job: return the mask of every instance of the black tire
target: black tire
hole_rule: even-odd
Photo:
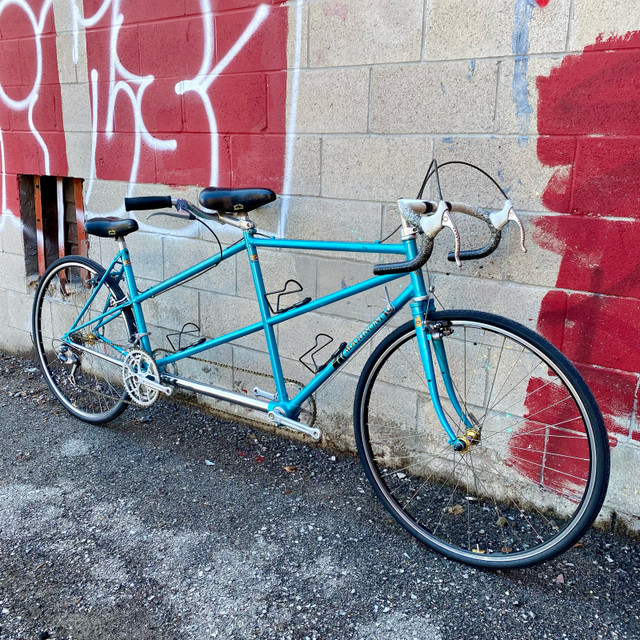
[[[122,363],[123,355],[101,338],[106,338],[124,349],[131,348],[130,339],[135,332],[135,322],[131,310],[127,309],[95,332],[90,326],[73,333],[73,343],[86,347],[89,351],[67,346],[61,339],[79,315],[105,270],[95,261],[80,256],[68,256],[55,261],[43,274],[35,294],[32,315],[32,332],[37,360],[49,386],[62,405],[74,416],[89,423],[102,424],[114,419],[126,409],[128,397],[122,378],[121,365],[98,357],[97,352],[106,355]],[[120,286],[107,278],[83,316],[84,322],[102,312],[106,306],[124,298]]]
[[[443,311],[430,314],[429,320],[444,322],[445,330],[442,339],[459,403],[478,433],[468,432],[445,391],[441,371],[436,374],[440,399],[448,420],[459,438],[466,435],[470,444],[467,452],[456,453],[432,408],[412,322],[408,322],[387,336],[373,352],[363,369],[356,392],[354,410],[355,436],[360,459],[376,494],[395,519],[416,538],[445,556],[471,565],[498,568],[525,567],[547,560],[571,547],[592,524],[603,504],[609,477],[609,444],[603,420],[595,399],[576,369],[559,351],[539,335],[519,324],[492,314],[470,311]]]

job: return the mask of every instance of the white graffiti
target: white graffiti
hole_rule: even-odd
[[[142,101],[145,90],[152,84],[155,79],[153,75],[139,76],[129,71],[122,63],[117,52],[118,37],[125,17],[120,13],[120,0],[105,0],[98,11],[89,18],[83,18],[76,4],[72,1],[73,11],[73,58],[76,63],[78,59],[78,35],[81,26],[85,28],[92,26],[99,22],[111,5],[110,57],[109,62],[109,88],[107,114],[105,129],[107,139],[112,139],[114,134],[115,108],[116,100],[120,94],[124,94],[130,101],[133,111],[135,124],[134,153],[130,170],[129,183],[127,195],[133,195],[138,173],[142,143],[155,150],[174,151],[178,143],[174,140],[162,140],[151,135],[145,124],[142,112]],[[92,89],[92,158],[85,205],[89,206],[96,176],[96,154],[98,130],[99,76],[97,69],[91,69],[90,74]],[[115,212],[122,211],[120,206]]]
[[[131,103],[134,119],[134,149],[129,171],[128,196],[134,195],[138,179],[139,166],[143,145],[155,151],[174,152],[178,146],[175,139],[160,139],[151,134],[145,122],[142,110],[142,101],[145,92],[156,79],[153,75],[137,75],[125,67],[118,54],[118,40],[124,20],[121,0],[105,0],[92,16],[84,16],[76,0],[69,0],[72,20],[72,59],[77,65],[80,54],[80,38],[86,29],[96,26],[110,12],[109,71],[107,95],[102,97],[98,71],[95,67],[89,70],[91,88],[91,158],[85,205],[88,216],[93,214],[90,204],[97,178],[96,156],[99,136],[99,107],[101,100],[107,100],[107,112],[104,133],[108,140],[114,136],[117,97],[124,96]],[[214,27],[213,14],[210,0],[199,0],[204,30],[202,63],[197,74],[176,84],[175,91],[177,95],[194,94],[201,100],[207,118],[210,141],[210,185],[217,185],[219,178],[219,138],[215,112],[209,91],[221,73],[238,54],[264,22],[269,13],[270,7],[264,3],[257,7],[249,23],[228,52],[214,65]],[[46,0],[37,17],[25,0],[1,0],[0,15],[8,6],[15,5],[25,13],[32,25],[37,51],[37,67],[34,81],[28,96],[20,101],[12,99],[0,84],[0,99],[7,108],[14,110],[28,110],[29,128],[43,152],[45,172],[49,174],[49,151],[33,120],[33,111],[37,102],[42,78],[42,53],[41,38],[46,18],[54,0]],[[290,111],[286,137],[284,178],[279,233],[284,234],[288,212],[293,161],[301,46],[303,0],[296,0],[296,34]],[[2,163],[2,213],[12,213],[7,206],[5,147],[2,132],[0,128],[0,151]],[[124,215],[124,209],[122,205],[101,214]],[[5,215],[0,222],[0,232]]]
[[[280,238],[285,236],[289,210],[295,143],[295,138],[298,104],[299,80],[301,59],[303,8],[304,0],[296,0],[296,23],[294,61],[290,109],[286,140],[284,177],[283,184],[279,225],[277,234]]]
[[[202,64],[198,73],[193,79],[179,82],[174,89],[179,96],[191,92],[195,93],[201,99],[207,115],[211,139],[211,162],[210,185],[217,185],[219,177],[218,170],[218,140],[216,118],[208,93],[209,88],[220,74],[236,56],[249,40],[268,15],[270,9],[265,5],[259,5],[252,19],[240,37],[223,58],[212,69],[214,52],[212,20],[204,18],[205,36],[205,44]],[[200,0],[203,16],[210,16],[210,9],[209,0]]]
[[[51,8],[53,0],[46,0],[42,6],[38,18],[25,0],[3,0],[0,4],[0,16],[9,6],[15,6],[24,12],[32,27],[36,49],[36,71],[33,83],[27,96],[21,100],[16,100],[9,96],[0,83],[0,101],[10,109],[16,111],[27,111],[30,131],[42,150],[43,154],[45,172],[49,173],[50,160],[48,149],[33,120],[33,110],[38,100],[43,68],[42,47],[41,39],[47,14]],[[15,224],[19,224],[17,213],[10,210],[7,205],[6,170],[6,164],[4,138],[2,130],[0,127],[0,152],[2,156],[2,194],[0,222],[0,233],[7,221]]]

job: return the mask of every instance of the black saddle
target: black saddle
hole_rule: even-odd
[[[239,215],[246,213],[275,200],[277,195],[271,190],[259,188],[245,189],[231,189],[215,187],[208,187],[201,192],[199,196],[199,202],[204,207],[215,211]]]
[[[110,237],[115,238],[122,237],[139,229],[138,224],[136,220],[132,219],[124,219],[113,217],[96,217],[85,222],[85,231],[90,234],[101,237]]]

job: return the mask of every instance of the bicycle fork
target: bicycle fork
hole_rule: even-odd
[[[467,414],[463,409],[458,399],[450,374],[446,352],[442,339],[448,329],[428,320],[428,312],[434,309],[433,302],[429,301],[415,301],[410,304],[421,358],[433,407],[440,422],[448,437],[448,444],[452,445],[455,451],[462,453],[468,450],[470,445],[479,439],[479,430],[472,416]],[[447,394],[458,417],[465,430],[465,435],[461,437],[456,434],[447,417],[441,403],[437,385],[434,364],[431,349],[435,352],[437,362]]]

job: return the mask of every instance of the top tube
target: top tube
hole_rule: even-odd
[[[290,249],[315,250],[369,253],[396,254],[401,255],[406,254],[406,248],[401,244],[384,244],[377,241],[371,243],[312,240],[286,239],[271,237],[266,238],[254,236],[252,242],[256,247],[268,247]]]

